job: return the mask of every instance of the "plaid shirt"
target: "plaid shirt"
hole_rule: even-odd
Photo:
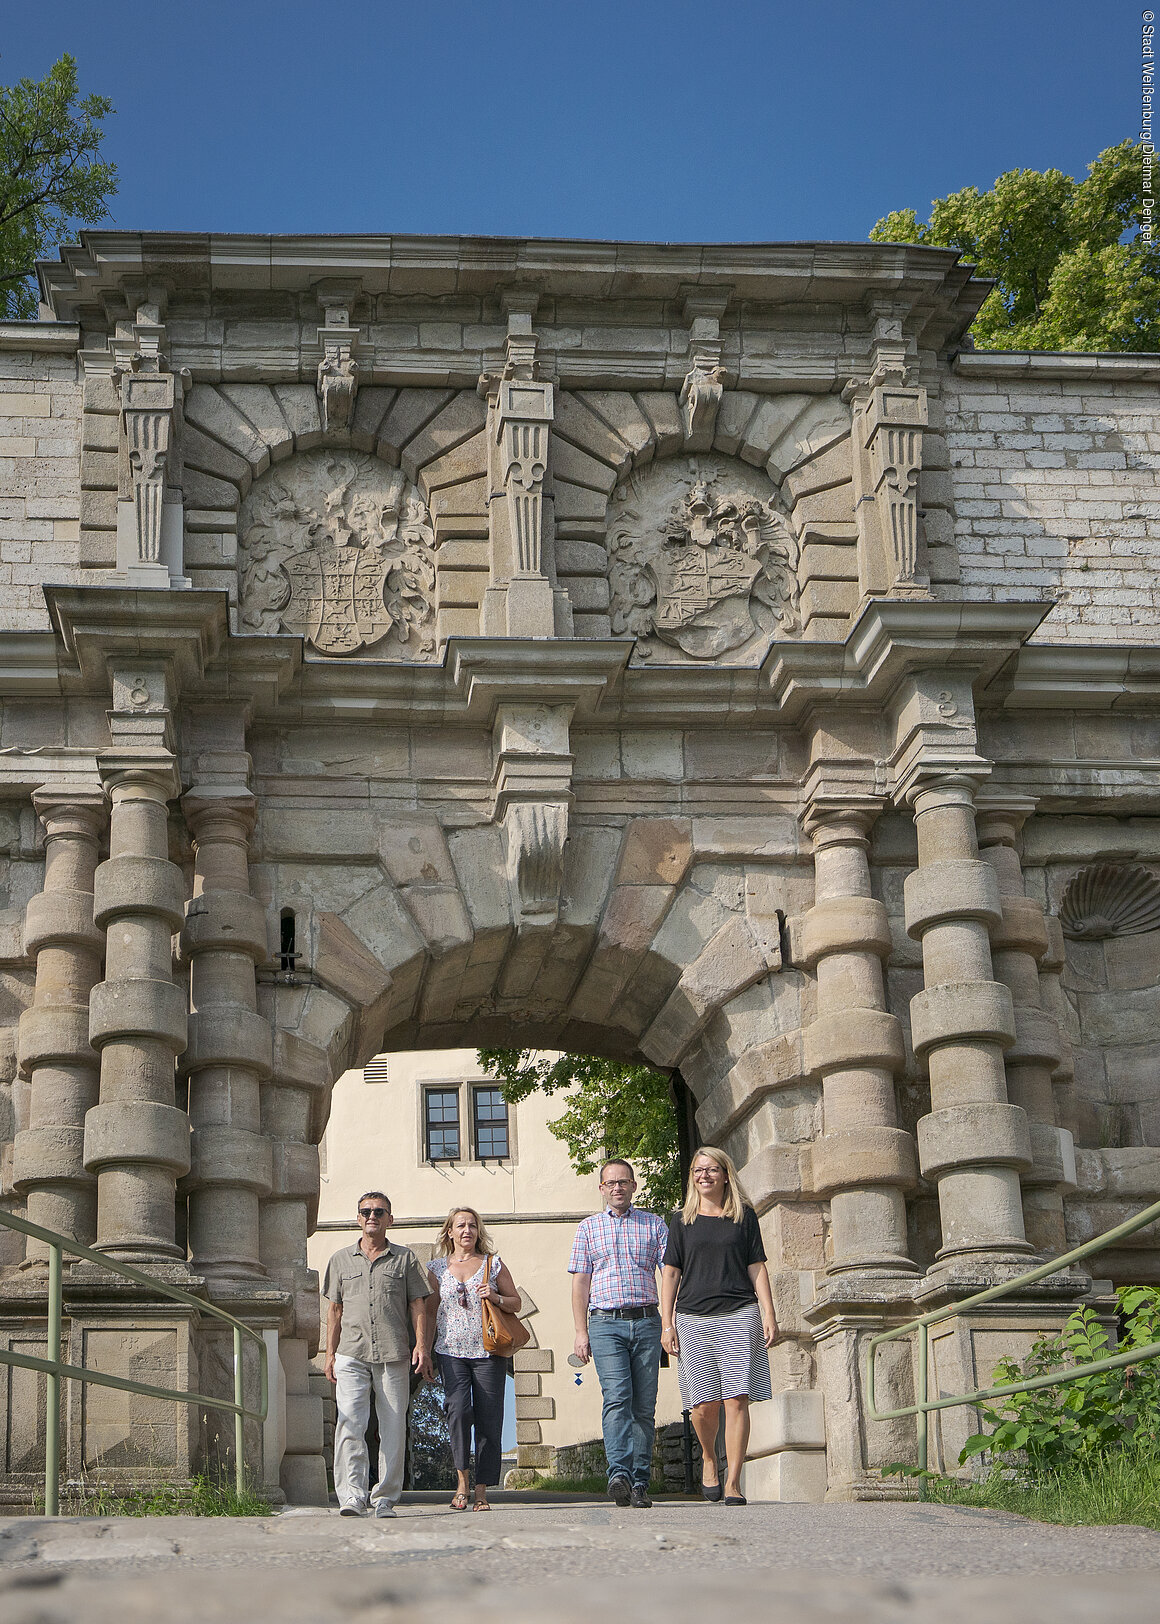
[[[661,1266],[666,1247],[668,1233],[666,1223],[657,1215],[630,1206],[623,1218],[617,1218],[608,1210],[584,1219],[576,1232],[568,1272],[592,1275],[590,1307],[603,1309],[658,1304],[656,1272]]]

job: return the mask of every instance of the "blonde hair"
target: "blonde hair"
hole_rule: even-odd
[[[693,1178],[693,1170],[700,1159],[705,1158],[711,1161],[725,1173],[725,1185],[722,1200],[724,1216],[738,1224],[742,1222],[744,1210],[747,1203],[734,1163],[727,1153],[715,1146],[701,1145],[695,1152],[691,1162],[686,1196],[682,1211],[682,1217],[685,1224],[693,1224],[699,1213],[700,1197]]]
[[[436,1251],[438,1255],[450,1257],[456,1248],[452,1233],[452,1228],[455,1218],[461,1213],[468,1213],[474,1218],[477,1230],[475,1253],[486,1257],[494,1254],[494,1246],[488,1231],[478,1212],[470,1206],[458,1205],[451,1208],[442,1225],[436,1240]]]

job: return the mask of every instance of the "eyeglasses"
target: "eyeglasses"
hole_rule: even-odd
[[[634,1181],[630,1179],[624,1179],[610,1180],[606,1179],[603,1182],[605,1188],[627,1188],[632,1186]]]
[[[387,1209],[384,1207],[372,1207],[374,1208],[359,1209],[359,1216],[364,1218],[385,1216]]]

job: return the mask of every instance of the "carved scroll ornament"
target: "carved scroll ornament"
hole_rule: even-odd
[[[255,483],[242,506],[239,528],[240,620],[246,631],[296,633],[320,653],[341,656],[372,648],[379,657],[420,661],[434,659],[434,535],[429,514],[416,487],[401,472],[366,454],[316,451],[303,453],[267,472]]]
[[[762,472],[726,458],[704,457],[657,463],[633,475],[613,493],[609,534],[612,631],[636,637],[641,657],[672,661],[674,651],[701,662],[743,649],[742,658],[763,644],[775,630],[790,635],[798,630],[797,542],[778,505],[775,487]]]

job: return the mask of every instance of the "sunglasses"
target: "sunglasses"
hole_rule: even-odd
[[[462,1282],[457,1282],[457,1294],[460,1305],[466,1309],[469,1305],[469,1300],[466,1286]]]
[[[387,1209],[384,1207],[373,1207],[365,1209],[359,1209],[359,1216],[364,1218],[373,1216],[378,1217],[385,1216]]]

